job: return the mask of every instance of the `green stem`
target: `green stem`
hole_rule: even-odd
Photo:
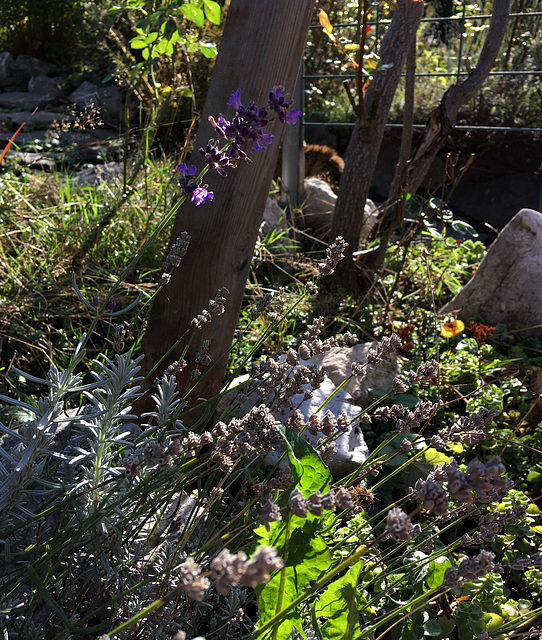
[[[282,604],[286,579],[286,566],[281,570],[281,575],[276,607],[275,614],[275,618],[279,615]],[[287,563],[288,550],[289,544],[289,540],[291,532],[291,516],[289,515],[286,526],[284,549],[284,556],[285,566]],[[280,625],[278,623],[273,627],[272,640],[277,640],[277,637]]]

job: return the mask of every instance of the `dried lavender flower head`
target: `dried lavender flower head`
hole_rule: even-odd
[[[419,531],[419,527],[412,524],[408,515],[399,508],[392,508],[388,513],[386,521],[386,528],[387,532],[395,542],[403,543],[412,539]]]
[[[317,265],[321,276],[326,276],[331,274],[334,272],[338,262],[344,258],[344,253],[349,244],[340,236],[338,236],[333,244],[329,246],[326,252],[326,261]]]
[[[243,586],[254,588],[258,584],[269,581],[271,572],[283,568],[284,564],[281,558],[277,556],[277,552],[273,547],[261,546],[255,552],[251,558],[245,563],[243,572],[241,576],[240,581]]]

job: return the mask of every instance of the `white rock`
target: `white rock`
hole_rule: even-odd
[[[296,213],[296,223],[301,229],[311,231],[321,238],[331,241],[331,228],[337,196],[326,182],[318,178],[311,177],[304,180],[304,187],[306,198],[301,210]],[[365,217],[361,235],[362,239],[367,236],[375,221],[378,213],[377,206],[368,198],[365,205]]]
[[[336,391],[336,384],[326,377],[320,387],[312,392],[312,398],[305,400],[303,394],[294,395],[291,399],[293,407],[300,409],[306,421],[335,392],[335,394],[317,415],[322,416],[329,410],[336,417],[345,413],[352,422],[360,413],[360,408],[353,403],[353,398],[343,389]],[[367,459],[369,453],[358,421],[345,432],[338,436],[335,442],[335,452],[325,461],[333,475],[345,475],[353,471]],[[316,448],[319,440],[325,436],[319,432],[315,435],[306,430],[301,435]],[[283,408],[274,413],[275,420],[282,423],[286,422],[293,410]],[[281,452],[276,452],[267,456],[266,461],[274,465],[279,459]],[[304,390],[310,390],[310,385],[303,385]],[[300,364],[311,364],[302,360]]]
[[[285,231],[289,228],[285,211],[270,197],[268,196],[263,216],[263,221],[261,227],[261,231],[265,236],[274,230]]]
[[[372,402],[369,397],[369,389],[377,389],[390,390],[395,377],[399,375],[399,368],[396,357],[391,355],[376,366],[367,366],[363,374],[352,378],[344,388],[359,406],[367,406]],[[310,357],[310,362],[324,367],[327,375],[337,387],[351,375],[351,368],[353,363],[366,363],[369,351],[377,346],[376,342],[354,344],[352,347],[345,347],[333,349],[322,355]]]
[[[522,209],[504,228],[490,247],[475,274],[455,298],[448,303],[440,310],[440,314],[455,314],[464,321],[479,316],[482,322],[492,325],[501,323],[508,327],[526,329],[537,326],[529,331],[542,338],[542,288],[540,284],[542,280],[542,214],[531,209]]]
[[[369,349],[375,346],[375,342],[348,347],[336,348],[320,356],[314,356],[298,364],[305,366],[313,364],[325,367],[327,374],[320,388],[312,391],[312,397],[305,400],[303,394],[294,395],[291,399],[292,408],[279,408],[272,405],[274,397],[270,396],[263,401],[269,408],[278,422],[285,423],[294,409],[300,409],[306,421],[328,398],[332,397],[317,415],[321,417],[329,410],[336,418],[344,412],[353,423],[346,432],[340,435],[335,442],[335,452],[326,462],[333,475],[345,475],[356,469],[368,457],[368,451],[358,418],[362,409],[354,400],[353,393],[358,403],[368,404],[369,389],[376,388],[390,390],[393,379],[398,373],[397,360],[392,356],[375,367],[368,367],[364,375],[352,379],[348,386],[337,390],[338,386],[351,375],[351,363],[356,362],[366,362]],[[219,406],[219,412],[226,412],[239,417],[247,414],[253,407],[261,402],[254,391],[243,403],[236,403],[236,398],[239,392],[244,392],[241,388],[227,394],[222,400]],[[303,435],[314,447],[323,436],[322,432],[314,435],[305,429]],[[229,385],[235,387],[248,381],[248,376],[242,376]],[[274,464],[283,452],[268,455],[267,462]],[[307,383],[302,389],[310,391],[311,387]]]

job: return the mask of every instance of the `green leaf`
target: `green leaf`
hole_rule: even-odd
[[[318,490],[322,492],[328,491],[331,477],[328,469],[324,464],[315,449],[301,436],[285,425],[279,423],[278,428],[285,441],[291,470],[295,485],[306,496],[310,493]]]
[[[321,633],[323,640],[350,640],[355,637],[359,637],[360,632],[358,611],[356,605],[356,589],[359,576],[363,563],[359,561],[349,569],[346,574],[328,586],[326,590],[318,600],[315,607],[315,613],[317,617],[324,617],[328,619],[321,629]]]
[[[181,6],[180,10],[187,19],[195,23],[197,27],[202,27],[204,24],[204,14],[202,10],[192,4],[185,3]]]
[[[54,599],[49,592],[46,586],[32,565],[28,565],[27,572],[41,598],[60,619],[61,619],[65,626],[69,627],[70,623],[69,618],[60,606]]]
[[[208,20],[217,25],[221,24],[220,23],[221,17],[221,11],[220,7],[217,3],[212,0],[204,0],[204,8],[205,14]]]
[[[539,472],[535,470],[531,470],[528,474],[526,480],[530,483],[538,483],[542,482],[542,473]]]
[[[473,237],[478,237],[478,232],[472,226],[465,222],[457,220],[454,220],[451,225],[454,230],[459,233],[463,235],[470,235]]]
[[[326,544],[316,532],[321,523],[314,517],[303,519],[291,515],[287,523],[271,523],[275,525],[281,525],[278,537],[273,536],[279,527],[272,527],[272,542],[285,564],[284,568],[272,577],[268,583],[256,589],[258,599],[259,627],[263,625],[291,603],[304,589],[309,583],[319,578],[331,565],[331,557]],[[273,627],[275,634],[272,640],[289,640],[293,627],[303,630],[298,610],[294,609]],[[271,638],[272,629],[261,638]],[[258,535],[262,534],[260,527],[257,531]]]
[[[445,556],[441,556],[430,562],[426,576],[426,580],[427,584],[430,589],[437,588],[443,584],[444,574],[447,568],[451,566],[451,562]]]
[[[131,48],[134,49],[142,49],[146,47],[147,45],[144,37],[137,36],[137,37],[132,38],[129,42]]]
[[[441,465],[450,462],[450,457],[439,451],[429,446],[424,452],[424,457],[426,462],[432,466]]]
[[[255,529],[255,533],[263,539],[262,543],[274,546],[286,565],[266,585],[256,590],[258,598],[259,626],[263,625],[291,603],[305,588],[310,582],[319,578],[331,565],[330,553],[324,540],[317,534],[322,519],[311,515],[304,519],[294,515],[289,515],[286,521],[271,523],[269,532],[262,526]],[[306,495],[317,490],[324,492],[328,490],[331,477],[329,471],[311,445],[298,434],[285,425],[279,424],[278,427],[285,441],[292,475],[296,486]],[[288,640],[294,626],[301,632],[302,628],[298,610],[292,610],[274,628],[273,640]],[[272,630],[261,638],[269,638]]]
[[[424,630],[426,635],[433,636],[442,637],[442,628],[439,623],[435,619],[429,618],[424,624]]]
[[[211,43],[200,43],[199,45],[201,53],[206,57],[208,58],[212,58],[216,57],[217,53],[217,48],[215,44]]]

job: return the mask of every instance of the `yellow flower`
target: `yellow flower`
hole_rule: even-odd
[[[442,337],[449,338],[453,337],[464,331],[465,325],[461,320],[452,320],[442,325],[440,332]]]

